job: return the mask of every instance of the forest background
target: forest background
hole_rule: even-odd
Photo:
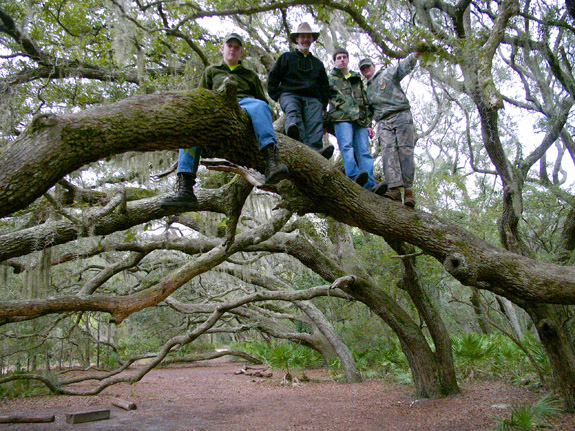
[[[0,11],[0,127],[0,324],[0,391],[4,396],[48,390],[68,394],[95,394],[120,381],[135,382],[157,365],[201,357],[220,345],[231,345],[235,354],[287,369],[325,364],[347,381],[393,376],[412,385],[417,396],[434,398],[458,392],[460,380],[479,375],[542,386],[555,393],[569,410],[575,409],[575,355],[573,309],[575,303],[573,161],[573,20],[565,4],[541,1],[385,1],[372,6],[365,1],[220,2],[58,1],[1,2]],[[245,64],[265,78],[278,55],[292,47],[286,37],[304,19],[311,19],[321,35],[313,50],[330,71],[332,50],[343,45],[358,58],[369,55],[380,65],[392,65],[416,50],[424,53],[419,66],[402,82],[410,97],[418,135],[416,186],[418,208],[412,210],[363,190],[344,176],[339,159],[329,162],[279,132],[281,155],[292,176],[275,187],[262,187],[261,161],[247,116],[237,107],[233,85],[222,94],[195,90],[204,67],[220,59],[219,47],[226,29],[233,28],[246,37]],[[201,210],[180,215],[160,208],[159,201],[171,190],[175,149],[199,145],[205,150],[197,193]],[[81,391],[58,370],[79,365],[105,367],[109,374]],[[376,140],[371,142],[377,175],[381,179],[381,160]],[[205,23],[206,16],[226,22],[219,30]],[[133,363],[141,364],[136,376],[122,373]],[[279,107],[272,102],[273,114],[281,120]]]

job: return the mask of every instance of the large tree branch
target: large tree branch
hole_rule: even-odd
[[[221,94],[203,90],[143,96],[48,121],[39,120],[25,133],[0,154],[0,211],[5,215],[25,206],[44,192],[64,175],[84,164],[111,154],[127,151],[145,151],[201,145],[208,154],[223,157],[240,165],[262,167],[263,163],[247,116],[235,101],[234,91]],[[327,214],[342,222],[381,236],[390,236],[414,244],[442,263],[449,272],[464,284],[497,291],[513,300],[517,297],[540,302],[575,303],[575,269],[539,262],[519,256],[492,245],[451,223],[421,211],[409,209],[380,197],[354,184],[332,164],[302,144],[280,136],[282,158],[290,170],[290,180],[306,198],[313,202],[315,211]],[[299,207],[299,212],[307,212],[310,207]]]

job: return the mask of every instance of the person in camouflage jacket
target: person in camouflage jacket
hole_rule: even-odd
[[[414,149],[416,137],[414,125],[409,102],[400,85],[400,81],[413,70],[421,53],[417,52],[400,61],[397,66],[379,69],[376,73],[375,66],[370,58],[366,58],[360,61],[359,65],[360,71],[367,80],[367,94],[370,105],[374,108],[374,119],[377,123],[377,134],[382,154],[384,174],[389,188],[384,196],[392,200],[401,201],[401,187],[405,188],[403,202],[406,206],[415,207],[415,201],[412,190],[415,169],[414,164]]]
[[[329,76],[330,90],[329,94],[328,121],[333,127],[343,162],[344,169],[347,176],[369,190],[376,186],[373,175],[373,169],[374,161],[369,148],[369,138],[373,136],[373,131],[367,127],[372,123],[373,111],[369,103],[360,73],[348,70],[349,58],[348,52],[343,48],[337,48],[333,54],[334,66]]]

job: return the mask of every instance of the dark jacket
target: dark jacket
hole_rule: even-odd
[[[369,102],[374,109],[374,119],[377,121],[388,117],[392,114],[410,109],[410,105],[406,96],[401,87],[400,82],[408,73],[412,71],[417,63],[417,58],[413,53],[396,66],[385,69],[381,69],[374,74],[367,82],[367,93]]]
[[[226,78],[230,77],[236,81],[238,86],[237,93],[238,100],[245,97],[253,97],[267,102],[262,83],[256,73],[242,66],[241,62],[233,71],[223,62],[216,65],[209,66],[205,69],[198,87],[216,91],[223,91]]]
[[[356,122],[359,126],[366,127],[370,125],[373,118],[373,110],[369,104],[366,91],[360,75],[356,72],[351,71],[349,78],[346,79],[341,70],[334,67],[329,75],[330,91],[330,102],[329,106],[328,117],[331,122]]]
[[[311,54],[304,56],[300,51],[296,50],[284,53],[280,56],[270,72],[268,79],[268,93],[271,99],[277,101],[283,92],[289,92],[304,96],[313,97],[319,99],[325,109],[327,106],[329,98],[329,84],[327,75],[323,63]]]

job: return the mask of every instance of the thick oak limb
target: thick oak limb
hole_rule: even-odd
[[[164,364],[181,363],[188,363],[208,360],[215,359],[226,356],[236,356],[244,359],[252,363],[257,364],[262,364],[262,361],[252,356],[245,352],[237,350],[227,350],[223,351],[219,351],[196,355],[186,355],[188,356],[170,358],[163,361]]]
[[[443,392],[439,381],[439,373],[421,364],[436,364],[435,357],[419,326],[397,302],[374,282],[362,266],[355,263],[353,247],[349,242],[345,245],[345,240],[339,239],[334,247],[339,248],[339,252],[333,252],[325,247],[320,248],[299,235],[279,233],[264,243],[258,245],[259,248],[269,247],[269,251],[282,251],[296,258],[303,264],[327,280],[334,280],[349,274],[354,274],[357,281],[341,289],[355,299],[364,303],[392,329],[402,341],[402,349],[407,357],[414,375],[414,382],[418,396],[437,397]],[[330,230],[331,238],[337,236]]]
[[[0,213],[8,214],[27,205],[64,175],[81,165],[113,153],[135,150],[142,151],[200,145],[211,154],[226,158],[239,165],[261,167],[262,162],[247,115],[228,93],[195,90],[190,92],[143,96],[64,117],[35,122],[29,131],[8,146],[0,155]],[[571,304],[575,303],[575,268],[543,263],[511,253],[488,243],[456,225],[421,211],[410,209],[377,196],[353,183],[332,164],[302,144],[280,136],[282,161],[290,168],[290,180],[314,207],[302,206],[294,209],[301,213],[313,211],[327,214],[342,222],[383,237],[391,237],[413,244],[442,263],[448,272],[464,284],[494,291],[512,300]]]
[[[101,105],[76,114],[59,116],[43,115],[36,117],[29,128],[0,153],[0,218],[24,208],[44,193],[65,175],[88,163],[102,159],[111,155],[131,151],[150,151],[203,146],[205,155],[224,154],[232,162],[251,167],[262,167],[262,161],[248,115],[238,105],[234,85],[228,85],[225,92],[219,93],[201,89],[185,92],[147,95],[129,98],[113,104]]]
[[[450,222],[420,210],[414,210],[378,196],[371,192],[352,183],[331,164],[319,155],[299,156],[296,162],[291,155],[306,149],[286,144],[290,151],[281,153],[290,170],[290,178],[300,191],[313,201],[313,211],[326,214],[341,222],[383,237],[401,240],[417,246],[443,264],[445,269],[463,284],[493,291],[515,302],[520,298],[526,301],[571,304],[575,304],[575,268],[546,263],[527,258],[495,246]]]

